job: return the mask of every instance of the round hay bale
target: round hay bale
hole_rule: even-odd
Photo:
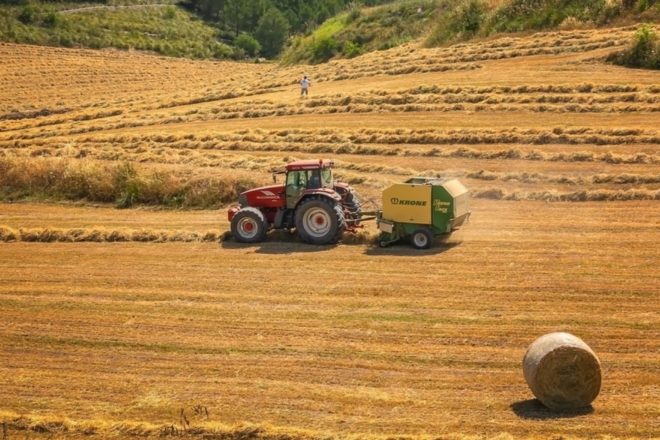
[[[582,408],[588,406],[598,396],[601,385],[601,370],[600,363],[596,355],[586,343],[579,338],[569,333],[558,332],[544,335],[530,345],[523,359],[523,370],[526,382],[537,399],[550,409],[559,410],[566,410]]]

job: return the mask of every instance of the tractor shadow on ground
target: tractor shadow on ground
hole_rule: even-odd
[[[573,410],[554,411],[547,408],[538,399],[529,399],[512,403],[510,407],[515,414],[521,419],[534,420],[545,420],[571,418],[583,416],[593,413],[594,411],[593,407],[590,405],[586,407]]]
[[[312,245],[304,243],[298,239],[295,235],[282,231],[273,231],[268,234],[266,241],[254,244],[240,243],[230,237],[226,237],[220,242],[221,248],[234,250],[241,249],[247,250],[254,249],[255,253],[264,254],[285,254],[300,253],[321,252],[331,250],[338,245]]]
[[[416,257],[442,254],[451,250],[456,247],[460,246],[461,242],[438,243],[434,243],[432,247],[428,249],[415,249],[410,244],[405,241],[401,241],[400,243],[396,243],[384,248],[377,245],[369,245],[365,250],[364,254],[371,256],[391,256]]]

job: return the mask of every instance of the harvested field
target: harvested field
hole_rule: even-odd
[[[585,204],[475,201],[473,222],[462,233],[462,243],[419,253],[403,245],[382,251],[361,244],[324,248],[272,240],[259,246],[210,243],[107,243],[14,243],[0,246],[3,276],[2,375],[5,379],[4,420],[12,420],[30,406],[33,422],[65,418],[101,432],[114,425],[130,427],[149,421],[153,434],[168,425],[179,426],[179,410],[184,407],[194,426],[210,430],[244,422],[310,430],[321,435],[379,434],[494,435],[504,432],[523,437],[559,433],[569,437],[650,437],[656,431],[649,419],[657,416],[658,364],[656,248],[648,246],[657,233],[660,211],[640,202]],[[596,350],[603,364],[603,388],[591,414],[564,418],[551,417],[527,401],[532,397],[523,378],[520,364],[526,348],[539,334],[561,329],[578,334]],[[3,212],[0,222],[14,228],[39,224],[34,214],[44,212],[44,221],[56,228],[88,227],[96,221],[122,227],[138,224],[145,229],[177,229],[190,221],[189,232],[227,228],[214,211],[187,212],[117,211],[104,208],[46,207],[18,204]],[[193,417],[193,407],[205,406],[211,416]],[[320,259],[326,269],[315,269]]]
[[[653,438],[660,433],[660,304],[658,235],[660,222],[660,82],[657,72],[622,68],[603,63],[608,53],[625,45],[636,27],[539,33],[429,49],[414,44],[318,66],[281,67],[271,64],[187,61],[127,52],[62,49],[0,44],[0,385],[0,438],[198,437],[211,439],[446,438]],[[334,247],[305,246],[288,233],[273,233],[261,245],[243,246],[226,239],[226,207],[242,189],[271,181],[269,169],[298,158],[334,158],[337,176],[357,188],[368,209],[377,208],[382,188],[413,175],[459,177],[472,192],[472,220],[458,235],[428,251],[414,251],[404,244],[385,249],[374,248],[374,225]],[[563,330],[579,336],[597,353],[602,365],[602,391],[591,409],[552,414],[535,402],[522,374],[521,362],[527,346],[540,335]],[[295,83],[303,73],[312,77],[311,97],[300,100]]]

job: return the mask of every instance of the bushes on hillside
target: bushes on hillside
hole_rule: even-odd
[[[311,48],[312,59],[310,60],[314,63],[319,63],[327,61],[331,58],[337,53],[339,49],[339,45],[333,36],[325,36],[315,40]]]
[[[241,49],[248,55],[253,57],[258,55],[261,49],[261,45],[255,38],[248,34],[242,32],[234,41],[235,46]]]
[[[482,0],[464,0],[457,7],[441,2],[441,7],[444,11],[426,43],[432,46],[460,40],[475,35],[485,36],[499,32],[517,32],[529,30],[539,30],[553,28],[577,28],[587,25],[602,25],[623,14],[644,13],[653,17],[654,12],[648,10],[655,4],[655,0],[507,0],[497,7],[489,6],[491,4]]]
[[[617,64],[629,67],[656,69],[660,69],[660,41],[657,35],[649,25],[645,25],[639,29],[635,35],[632,43],[628,49],[610,56],[608,60]]]
[[[571,18],[580,22],[597,21],[606,16],[608,8],[618,8],[617,4],[603,0],[513,0],[501,7],[491,16],[487,26],[490,32],[515,32],[533,29],[536,30],[558,26],[567,19]]]
[[[426,44],[434,45],[441,44],[450,40],[460,40],[469,38],[475,35],[481,28],[486,16],[486,5],[480,0],[465,0],[456,8],[444,14],[440,19],[439,23],[429,37]]]
[[[25,24],[29,24],[34,23],[37,15],[37,12],[34,6],[28,4],[22,8],[17,18],[21,23]]]
[[[0,40],[10,42],[71,47],[76,46],[98,49],[108,47],[153,51],[166,56],[181,56],[193,58],[228,58],[231,54],[231,49],[225,44],[218,41],[215,30],[173,6],[168,6],[155,13],[153,9],[102,10],[67,14],[60,13],[53,4],[36,3],[18,7],[10,7],[1,11],[8,11],[5,19],[0,21]]]

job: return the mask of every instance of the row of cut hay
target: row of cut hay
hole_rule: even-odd
[[[240,193],[261,183],[248,178],[231,175],[213,175],[177,174],[165,169],[149,169],[129,163],[102,163],[85,159],[81,160],[64,158],[53,159],[39,158],[18,158],[0,157],[0,199],[13,200],[32,198],[40,198],[58,200],[85,200],[95,202],[115,202],[120,207],[129,207],[135,204],[146,204],[197,208],[216,207],[236,200]]]
[[[389,175],[408,176],[415,175],[440,178],[445,177],[464,177],[472,179],[490,181],[512,181],[524,183],[538,183],[543,182],[568,185],[603,184],[614,185],[633,185],[656,184],[660,183],[660,175],[656,174],[651,175],[622,173],[618,174],[600,174],[588,176],[549,175],[536,172],[495,172],[484,170],[473,172],[462,170],[452,170],[449,174],[445,171],[430,169],[421,171],[416,169],[393,167],[385,165],[338,161],[338,167],[342,170],[347,170],[371,173],[380,173]]]
[[[525,151],[515,148],[508,148],[486,151],[466,147],[450,148],[433,147],[427,150],[407,150],[398,147],[393,148],[388,145],[359,145],[341,144],[337,145],[327,144],[281,143],[260,143],[235,142],[226,144],[216,143],[212,146],[217,150],[240,151],[249,151],[323,154],[346,155],[387,156],[419,156],[457,158],[484,160],[519,160],[565,162],[601,162],[613,164],[653,164],[660,163],[660,156],[644,153],[626,154],[610,153],[597,153],[586,151],[579,151],[567,153],[548,153],[535,150]]]
[[[227,238],[227,233],[218,231],[199,232],[189,231],[163,231],[142,229],[137,230],[91,228],[73,228],[69,229],[47,228],[22,228],[16,229],[5,226],[0,226],[0,242],[39,242],[43,243],[60,242],[151,242],[155,243],[176,242],[214,242],[221,241]]]
[[[91,113],[77,113],[70,109],[61,109],[59,113],[71,113],[64,117],[50,118],[24,122],[24,119],[33,119],[38,117],[29,118],[27,116],[23,118],[15,117],[12,119],[20,119],[22,124],[6,124],[6,128],[0,129],[0,133],[7,131],[18,131],[58,125],[68,123],[74,123],[84,121],[91,121],[119,116],[123,114],[125,110],[119,109],[102,111]],[[40,111],[33,114],[42,114],[55,115],[58,109],[53,109],[52,113],[47,113],[51,110],[45,108]],[[12,113],[4,115],[0,115],[0,121],[3,116],[11,117]],[[20,112],[13,113],[24,114]]]
[[[564,128],[560,126],[548,129],[454,129],[450,130],[430,129],[360,129],[352,131],[328,130],[302,130],[298,129],[276,130],[239,130],[234,132],[200,136],[195,134],[175,135],[148,134],[144,135],[129,135],[121,134],[113,135],[89,136],[78,139],[76,143],[92,143],[99,142],[118,144],[160,143],[169,146],[185,141],[198,148],[212,148],[214,142],[237,142],[276,143],[280,142],[301,143],[396,144],[537,144],[567,144],[572,145],[587,144],[604,145],[637,144],[644,143],[655,144],[660,143],[660,135],[657,129],[595,129],[584,127]],[[17,148],[47,144],[47,135],[36,133],[35,137],[43,137],[26,142],[33,134],[25,134],[26,138],[22,139],[22,134],[16,134],[0,140],[0,146]]]
[[[328,440],[333,438],[329,434],[290,428],[279,428],[268,425],[262,426],[243,424],[231,426],[218,422],[203,420],[193,415],[191,410],[181,409],[187,414],[175,423],[157,424],[149,422],[129,420],[110,420],[102,419],[80,420],[47,415],[41,416],[29,416],[6,412],[0,412],[0,433],[5,433],[5,439],[20,438],[30,438],[34,435],[50,438],[77,438],[81,437],[120,438],[156,438],[179,437],[218,440]],[[385,437],[374,437],[374,440],[385,440]]]
[[[513,181],[525,183],[536,183],[543,182],[570,185],[601,184],[624,185],[632,185],[655,184],[660,183],[660,175],[644,175],[623,173],[621,174],[600,174],[592,176],[552,176],[534,172],[533,173],[521,172],[509,172],[505,173],[480,170],[479,171],[463,173],[467,178],[490,181]],[[426,171],[423,175],[427,175]]]
[[[373,53],[359,58],[360,64],[354,61],[330,63],[318,69],[316,76],[318,81],[331,81],[355,79],[367,76],[382,75],[397,75],[437,71],[473,69],[481,67],[478,62],[483,61],[539,55],[552,55],[570,53],[585,52],[608,47],[623,46],[628,40],[628,33],[613,33],[596,39],[576,41],[572,44],[560,44],[556,41],[540,41],[529,44],[521,40],[519,44],[512,46],[486,50],[477,46],[472,52],[464,47],[460,50],[429,49],[416,51],[411,55],[408,47],[408,52],[394,51],[375,57]],[[475,48],[473,43],[468,48]]]
[[[622,93],[592,93],[588,94],[575,92],[571,93],[524,93],[514,94],[495,92],[480,92],[475,90],[482,90],[474,88],[475,92],[444,93],[445,89],[440,93],[429,94],[415,93],[416,89],[405,92],[391,92],[386,94],[373,92],[363,92],[356,95],[343,95],[321,96],[309,99],[300,104],[305,107],[344,106],[351,104],[381,105],[386,104],[397,106],[409,104],[448,104],[463,103],[512,104],[556,103],[561,104],[601,104],[624,103],[654,104],[660,102],[660,98],[657,93],[640,93],[636,92]],[[238,111],[239,107],[231,107]],[[214,109],[221,109],[221,106]]]
[[[409,104],[402,107],[378,108],[366,105],[350,104],[346,106],[312,109],[297,107],[290,108],[279,106],[271,107],[267,104],[259,104],[259,110],[242,108],[239,112],[235,109],[211,110],[209,114],[198,114],[171,116],[139,120],[123,121],[98,125],[80,125],[54,126],[49,130],[35,132],[13,131],[0,138],[0,142],[27,140],[38,140],[52,137],[69,136],[156,125],[201,121],[300,115],[304,114],[363,113],[372,113],[378,111],[394,113],[442,111],[447,112],[470,110],[477,111],[519,111],[552,112],[556,110],[563,112],[593,112],[611,111],[606,107],[597,107],[586,105],[568,104],[555,108],[551,105],[523,105],[515,106],[497,105],[491,109],[485,104],[455,104],[434,108],[425,105]],[[423,130],[406,134],[408,141],[400,134],[395,137],[383,130],[372,130],[368,135],[356,136],[356,142],[370,143],[377,142],[362,139],[378,139],[384,143],[523,143],[546,144],[564,143],[573,144],[611,144],[660,142],[658,134],[646,136],[626,136],[608,135],[606,130],[596,130],[581,136],[571,136],[569,131],[559,134],[535,130],[537,133],[508,131],[494,132],[476,130],[469,134],[464,130],[462,136],[455,129],[455,133]],[[613,112],[659,112],[660,108],[656,105],[647,105],[639,106],[635,104],[612,107]],[[160,136],[164,139],[175,136]]]
[[[379,113],[432,112],[474,111],[479,112],[510,112],[525,111],[539,113],[615,113],[660,112],[659,99],[656,95],[646,95],[633,93],[624,95],[594,96],[551,95],[527,96],[478,94],[472,95],[414,95],[366,96],[331,98],[317,98],[300,104],[290,105],[261,102],[256,105],[249,102],[223,106],[202,110],[194,109],[179,113],[155,114],[151,115],[149,120],[133,120],[126,118],[112,122],[108,121],[103,125],[60,125],[74,122],[80,118],[90,115],[73,116],[69,118],[11,127],[14,133],[7,137],[8,140],[23,139],[34,139],[62,135],[73,135],[117,129],[133,128],[151,125],[214,120],[243,119],[310,114]],[[22,133],[22,131],[45,126],[51,127],[50,131],[34,133]],[[99,117],[116,116],[121,110],[101,113]],[[87,120],[94,121],[99,119],[91,116]]]
[[[185,149],[178,154],[176,148],[171,151],[155,153],[148,150],[144,153],[134,154],[121,148],[109,146],[107,151],[95,149],[83,149],[85,157],[101,160],[123,160],[143,163],[164,164],[183,164],[200,167],[211,167],[215,169],[260,171],[267,170],[282,164],[281,160],[269,157],[256,157],[243,155],[233,156],[210,157],[200,154],[192,155]],[[629,173],[585,175],[552,175],[536,172],[494,172],[482,169],[478,171],[452,170],[450,176],[465,177],[476,180],[529,183],[549,183],[574,186],[581,185],[652,185],[660,183],[660,174],[633,174]],[[339,170],[402,176],[419,175],[429,177],[448,177],[446,170],[427,169],[423,170],[375,164],[337,161]],[[549,157],[552,161],[581,162],[591,162],[598,160],[598,156],[588,152],[577,152],[569,154],[559,153]],[[640,154],[631,156],[608,156],[603,158],[607,162],[645,164],[653,162],[649,156]],[[536,155],[525,156],[522,152],[511,150],[504,152],[479,152],[486,154],[488,159],[522,159],[539,160]],[[81,154],[71,155],[73,150],[58,150],[38,149],[29,151],[29,156],[34,157],[41,155],[57,157],[81,157]],[[401,153],[399,149],[387,149],[385,155],[391,155]],[[364,154],[371,153],[363,149],[354,151]],[[437,156],[441,154],[430,152],[424,155]],[[461,152],[471,157],[472,153]],[[445,155],[455,157],[455,154]]]
[[[523,201],[536,200],[551,202],[600,202],[619,201],[660,200],[660,190],[586,190],[570,192],[549,191],[517,192],[518,191],[508,192],[500,188],[491,188],[489,189],[475,190],[471,192],[471,197],[482,199]]]
[[[640,85],[618,84],[603,84],[583,83],[575,86],[567,85],[552,85],[554,84],[540,85],[500,86],[444,86],[432,85],[428,86],[424,85],[413,88],[400,90],[396,93],[407,94],[435,95],[454,94],[488,94],[492,93],[501,94],[537,94],[541,93],[564,94],[599,94],[628,93],[645,92],[651,94],[656,94],[660,93],[660,87],[656,86],[650,86],[645,88]],[[390,94],[384,90],[371,90],[358,94],[358,96],[364,94],[387,95]]]
[[[0,149],[0,157],[35,157],[90,158],[106,161],[129,161],[166,164],[192,164],[208,167],[222,167],[226,161],[221,157],[214,157],[208,153],[201,155],[191,155],[190,151],[272,152],[318,154],[375,156],[420,156],[470,159],[481,160],[519,160],[561,162],[602,162],[610,164],[660,164],[660,156],[648,153],[638,153],[630,154],[606,152],[602,153],[590,151],[556,152],[545,152],[537,150],[523,150],[516,148],[505,148],[494,150],[483,150],[465,147],[451,148],[429,145],[427,149],[417,148],[413,150],[388,145],[339,143],[304,143],[236,141],[232,142],[208,142],[197,144],[192,141],[181,141],[167,146],[159,144],[129,144],[122,146],[100,143],[78,143],[76,147],[56,143],[52,144],[43,143],[44,147],[25,147]],[[257,169],[263,165],[262,161],[256,161],[248,168],[238,165],[234,168]],[[599,179],[593,183],[602,183]]]

